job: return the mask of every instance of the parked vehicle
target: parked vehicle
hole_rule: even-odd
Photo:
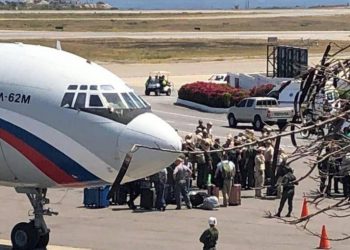
[[[277,100],[275,98],[263,97],[252,97],[250,98],[246,98],[239,102],[237,105],[230,108],[227,117],[230,127],[236,127],[238,122],[251,122],[255,130],[261,130],[265,124],[272,125],[276,124],[280,127],[284,126],[291,121],[294,115],[294,109],[287,107],[279,107]]]
[[[165,94],[170,97],[172,90],[172,84],[169,80],[169,78],[170,72],[164,71],[152,71],[154,72],[150,72],[149,76],[145,84],[145,95],[150,95],[150,93],[154,92],[157,97],[161,94]]]
[[[229,74],[227,73],[223,73],[225,74],[215,74],[211,76],[208,80],[209,83],[222,84],[228,84],[229,80]]]

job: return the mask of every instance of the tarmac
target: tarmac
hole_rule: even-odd
[[[131,250],[136,249],[201,249],[199,237],[203,230],[207,228],[207,220],[211,215],[218,218],[219,239],[217,249],[224,250],[237,249],[241,250],[300,249],[315,249],[319,243],[319,238],[311,235],[300,228],[289,224],[280,219],[268,217],[269,213],[274,214],[279,204],[279,200],[254,198],[254,191],[242,191],[242,205],[223,208],[213,211],[208,211],[197,209],[188,210],[184,207],[180,210],[175,210],[175,205],[169,205],[165,212],[137,210],[133,211],[126,206],[112,206],[101,209],[88,209],[82,206],[83,189],[50,189],[47,196],[51,201],[50,207],[61,214],[57,216],[45,218],[47,223],[51,230],[50,243],[55,246],[60,246],[102,250],[119,249]],[[238,129],[232,129],[228,128],[225,114],[211,114],[172,105],[177,96],[144,96],[142,87],[135,86],[135,90],[147,100],[152,106],[153,112],[167,121],[182,134],[193,132],[199,118],[212,121],[214,134],[224,139],[229,132],[235,135],[243,128],[250,128],[251,124],[244,124]],[[16,223],[28,220],[27,212],[31,209],[29,202],[24,194],[16,194],[13,188],[0,187],[0,199],[3,203],[0,207],[1,220],[0,227],[0,238],[6,240],[0,250],[9,249],[8,242],[12,228]],[[326,225],[329,238],[343,237],[343,233],[347,233],[345,224],[347,219],[334,219],[322,214],[310,220],[307,228],[316,233],[320,233],[322,225]],[[296,189],[293,216],[292,220],[300,216],[303,197],[313,195],[312,191],[316,190],[318,183],[307,177]],[[293,164],[297,178],[303,175],[309,170],[308,165],[302,160]],[[331,242],[332,249],[348,249],[348,241]],[[290,140],[286,138],[282,143],[289,153],[293,151]],[[309,206],[310,212],[317,211],[315,207]],[[287,207],[284,208],[283,215],[287,213]],[[331,203],[325,201],[324,207]],[[68,249],[58,247],[50,249]],[[299,139],[302,144],[306,142]]]

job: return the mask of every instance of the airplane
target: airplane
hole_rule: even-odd
[[[139,179],[157,172],[175,161],[178,155],[172,152],[181,150],[181,140],[174,128],[153,113],[149,104],[139,96],[118,77],[104,68],[88,60],[60,49],[61,45],[55,48],[19,43],[0,43],[1,62],[0,76],[0,185],[14,187],[16,192],[26,194],[32,204],[34,217],[29,223],[21,222],[14,227],[11,233],[12,248],[22,250],[44,248],[48,245],[50,231],[45,222],[44,216],[57,214],[44,206],[50,203],[47,194],[47,188],[75,188],[99,186],[113,183],[113,185]],[[133,151],[132,159],[128,159],[128,167],[121,171],[123,161],[135,144],[146,146]],[[163,148],[169,151],[156,151],[151,148]]]

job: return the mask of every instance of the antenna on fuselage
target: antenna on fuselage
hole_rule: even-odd
[[[56,43],[56,49],[58,50],[62,50],[61,44],[59,40],[57,40]]]

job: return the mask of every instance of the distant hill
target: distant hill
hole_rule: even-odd
[[[243,9],[247,6],[248,0],[105,0],[110,4],[115,7],[126,9],[232,9],[235,5],[239,5],[240,9]],[[249,7],[252,8],[263,7],[261,8],[272,7],[296,7],[294,6],[307,7],[321,5],[344,5],[349,4],[350,0],[249,0]]]

